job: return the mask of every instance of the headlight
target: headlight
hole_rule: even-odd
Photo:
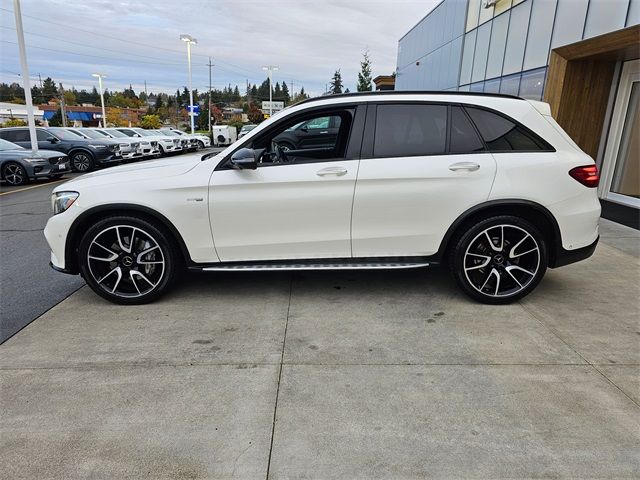
[[[88,146],[92,148],[98,149],[107,148],[107,146],[106,145],[102,145],[90,144]]]
[[[46,162],[46,159],[38,157],[32,157],[30,158],[25,158],[21,159],[23,160],[30,163],[45,162]]]
[[[52,210],[54,215],[61,213],[67,210],[75,201],[78,198],[79,194],[78,192],[73,192],[69,191],[67,192],[57,192],[52,194],[51,199]]]

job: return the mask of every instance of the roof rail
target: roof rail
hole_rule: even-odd
[[[366,96],[391,95],[454,95],[473,96],[506,98],[524,100],[522,97],[512,95],[496,93],[470,92],[434,91],[420,90],[385,90],[381,91],[355,92],[326,95],[309,98],[295,104],[297,105],[330,98],[338,98]]]

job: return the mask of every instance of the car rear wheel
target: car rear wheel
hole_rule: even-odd
[[[458,285],[468,296],[483,303],[494,304],[503,304],[515,301],[525,296],[533,290],[544,276],[547,266],[547,247],[544,237],[536,227],[529,222],[514,216],[497,216],[480,221],[460,235],[455,241],[450,253],[449,266]]]
[[[83,173],[91,171],[94,167],[94,163],[91,155],[85,152],[75,152],[71,157],[71,165],[73,169],[78,172]]]
[[[202,149],[206,148],[205,147],[204,142],[203,142],[199,140],[197,142],[197,150]]]
[[[24,184],[28,182],[28,177],[26,171],[24,167],[18,163],[14,162],[8,162],[3,166],[2,171],[2,176],[8,184],[13,185],[20,185]]]
[[[90,287],[99,295],[112,302],[120,304],[142,304],[150,302],[161,296],[170,286],[175,273],[178,258],[172,241],[162,228],[143,219],[127,216],[113,216],[100,221],[87,230],[80,242],[78,262],[82,276]]]

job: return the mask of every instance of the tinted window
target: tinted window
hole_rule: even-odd
[[[1,138],[5,140],[13,142],[15,139],[14,131],[4,130],[5,129],[0,129],[0,138]]]
[[[451,112],[450,153],[467,153],[480,151],[484,150],[484,146],[472,124],[464,112],[461,107],[452,107]]]
[[[6,139],[13,142],[30,142],[30,138],[28,129],[22,129],[20,130],[14,130],[10,132],[10,136],[3,137]]]
[[[53,136],[43,130],[37,130],[36,133],[38,142],[39,141],[46,141]]]
[[[377,110],[374,149],[374,157],[396,157],[444,154],[446,149],[447,106],[442,105],[378,105]]]
[[[495,113],[480,109],[467,107],[466,109],[482,136],[490,151],[528,151],[545,150],[549,148],[524,129],[508,119]]]

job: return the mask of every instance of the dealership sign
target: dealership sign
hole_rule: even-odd
[[[271,102],[267,101],[263,101],[262,104],[262,109],[263,111],[267,111],[272,110],[273,112],[277,112],[283,110],[284,108],[284,102],[282,101],[273,101]]]

